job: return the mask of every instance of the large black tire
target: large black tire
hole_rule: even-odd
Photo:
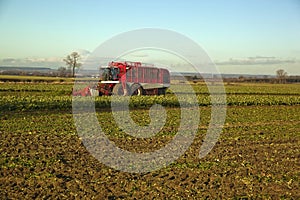
[[[138,84],[133,84],[130,89],[131,95],[138,96],[144,95],[144,91],[142,87],[143,86],[141,86]]]
[[[112,91],[112,94],[115,95],[124,95],[124,92],[123,87],[121,83],[119,83],[115,85]]]
[[[158,91],[158,95],[165,95],[166,93],[166,88],[159,88]]]

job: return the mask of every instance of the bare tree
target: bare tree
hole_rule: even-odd
[[[286,73],[283,69],[280,69],[276,71],[277,78],[280,84],[281,83],[285,83],[287,75],[287,71]]]
[[[78,62],[80,58],[80,56],[78,52],[73,52],[65,58],[64,61],[69,68],[71,69],[72,73],[72,77],[76,76],[75,75],[75,69],[80,67],[81,65],[82,64]]]

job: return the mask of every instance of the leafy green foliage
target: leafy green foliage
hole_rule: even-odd
[[[38,84],[34,84],[2,83],[0,86],[0,108],[2,111],[9,110],[31,110],[46,109],[50,110],[55,109],[62,110],[68,110],[72,109],[72,96],[70,96],[72,85],[66,84],[46,84],[42,83]],[[265,85],[252,85],[226,86],[227,105],[232,106],[270,105],[300,105],[300,85],[274,85]],[[133,96],[130,100],[129,107],[134,108],[148,108],[155,104],[160,104],[166,107],[182,107],[190,104],[192,100],[190,94],[184,93],[184,85],[175,85],[170,88],[165,96]],[[207,87],[203,85],[192,85],[198,98],[198,104],[201,106],[207,106],[211,105],[211,102]],[[95,104],[96,108],[109,108],[110,106],[111,97],[105,96],[95,97]],[[181,95],[184,100],[183,102],[179,102],[177,97],[171,90],[175,87],[180,87],[182,92],[176,95]],[[117,101],[122,104],[124,99],[121,96]]]

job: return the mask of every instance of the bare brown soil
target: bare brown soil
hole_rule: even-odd
[[[210,154],[203,159],[198,159],[198,154],[206,128],[204,124],[189,150],[174,163],[157,171],[141,174],[132,174],[118,171],[105,166],[97,160],[85,149],[75,131],[71,113],[37,112],[21,113],[13,112],[1,114],[0,137],[1,152],[0,163],[1,167],[0,178],[0,199],[152,199],[273,199],[285,198],[290,199],[299,199],[300,165],[300,135],[299,106],[278,106],[273,108],[279,114],[266,120],[258,120],[251,123],[252,112],[256,108],[257,117],[270,114],[270,107],[237,107],[228,109],[228,119],[223,132],[218,142]],[[145,141],[139,140],[137,146],[143,146],[145,150],[150,151],[165,143],[172,136],[167,136]],[[122,148],[127,148],[133,150],[133,146],[128,145],[129,141],[122,137],[114,137],[114,141]],[[236,116],[244,118],[238,122],[234,120]],[[248,115],[249,120],[245,120]],[[288,116],[286,120],[283,116]]]

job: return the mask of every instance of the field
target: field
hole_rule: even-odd
[[[300,85],[294,84],[234,84],[225,86],[227,97],[227,113],[223,130],[217,143],[209,154],[205,158],[199,159],[199,151],[209,124],[211,109],[210,97],[206,86],[202,84],[193,84],[200,108],[200,121],[196,137],[188,150],[173,163],[156,171],[141,174],[137,173],[128,173],[116,170],[106,166],[93,157],[86,149],[76,131],[72,111],[72,99],[69,95],[73,84],[53,83],[0,83],[0,143],[1,151],[0,164],[1,168],[0,183],[0,199],[167,199],[299,199],[300,181]],[[143,139],[130,136],[117,126],[110,110],[110,97],[95,97],[95,103],[98,120],[107,137],[119,147],[134,152],[151,152],[164,146],[176,135],[180,118],[180,105],[171,90],[164,96],[152,96],[132,97],[129,104],[131,118],[140,125],[149,125],[149,108],[154,104],[160,104],[165,107],[167,116],[166,124],[158,134],[151,138]]]

